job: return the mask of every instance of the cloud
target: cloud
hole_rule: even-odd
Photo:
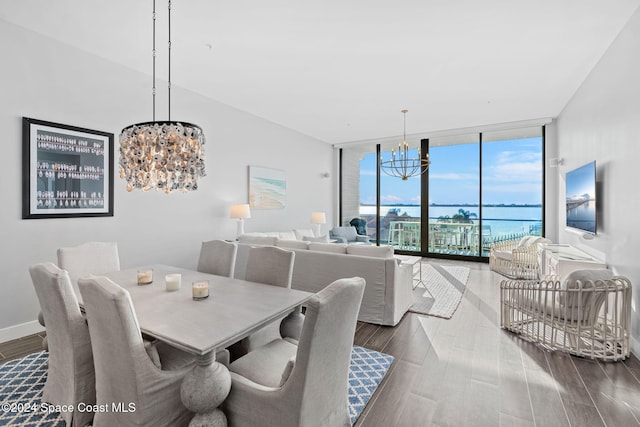
[[[387,205],[400,204],[406,204],[406,203],[403,198],[393,195],[381,195],[381,204]]]

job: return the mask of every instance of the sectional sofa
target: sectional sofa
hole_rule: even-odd
[[[403,263],[393,256],[393,247],[389,246],[350,245],[335,243],[323,243],[281,238],[275,235],[268,236],[252,234],[239,236],[239,240],[234,277],[244,279],[247,256],[250,246],[271,245],[294,251],[295,257],[292,281],[292,288],[313,292],[319,291],[337,279],[357,276],[365,279],[366,285],[358,317],[359,321],[376,324],[393,326],[399,322],[412,303],[413,266]]]

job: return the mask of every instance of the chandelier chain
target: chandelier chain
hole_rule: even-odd
[[[152,81],[152,110],[153,112],[152,117],[152,121],[155,121],[156,103],[156,41],[156,5],[155,0],[153,0],[153,6],[152,19],[153,27],[152,56],[153,70]]]
[[[168,120],[171,121],[171,0],[169,0],[168,3]]]

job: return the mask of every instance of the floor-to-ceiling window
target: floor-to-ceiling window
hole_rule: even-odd
[[[480,146],[479,133],[433,138],[429,138],[429,153],[431,161],[428,178],[428,241],[427,252],[432,255],[437,254],[478,256],[480,251],[479,237],[481,228],[479,203],[480,197]]]
[[[544,233],[543,212],[544,189],[543,174],[544,127],[540,126],[438,137],[426,138],[421,146],[429,152],[431,164],[425,177],[416,176],[406,181],[380,173],[378,156],[387,154],[396,144],[377,144],[353,146],[341,149],[341,223],[347,226],[354,217],[366,219],[368,235],[374,243],[393,245],[397,252],[405,252],[438,257],[486,258],[492,243],[529,234],[540,235]]]

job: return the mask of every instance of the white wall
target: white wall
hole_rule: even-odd
[[[640,183],[640,165],[638,151],[640,144],[640,34],[640,10],[638,10],[562,112],[557,120],[558,157],[565,159],[565,164],[558,169],[558,205],[563,206],[565,194],[564,185],[565,172],[595,159],[597,167],[599,221],[597,235],[593,240],[584,240],[580,235],[564,230],[565,212],[560,208],[558,218],[560,242],[573,244],[594,255],[604,256],[610,268],[616,273],[629,277],[633,284],[634,300],[632,318],[633,350],[636,355],[640,355],[640,317],[638,313],[640,298],[640,200],[638,187]]]
[[[123,268],[146,263],[165,263],[185,267],[196,267],[201,240],[235,238],[236,223],[227,217],[230,204],[248,203],[248,164],[285,170],[287,177],[287,205],[285,209],[252,211],[252,218],[245,222],[245,231],[278,231],[312,227],[309,223],[311,211],[327,211],[328,222],[332,222],[336,197],[333,147],[325,143],[174,86],[172,92],[172,119],[180,119],[201,125],[206,135],[206,177],[200,181],[198,191],[185,194],[126,192],[124,183],[117,175],[118,133],[127,125],[151,119],[151,77],[131,70],[0,20],[0,44],[3,56],[0,71],[0,122],[3,165],[0,169],[0,180],[3,193],[0,214],[2,253],[2,279],[0,286],[0,342],[21,336],[34,330],[33,322],[40,308],[28,274],[28,266],[35,262],[56,261],[56,248],[94,240],[117,241]],[[22,147],[21,120],[23,116],[115,133],[115,216],[106,218],[21,220]],[[158,82],[157,119],[166,119],[166,83]],[[322,178],[323,172],[331,172],[331,179]]]

